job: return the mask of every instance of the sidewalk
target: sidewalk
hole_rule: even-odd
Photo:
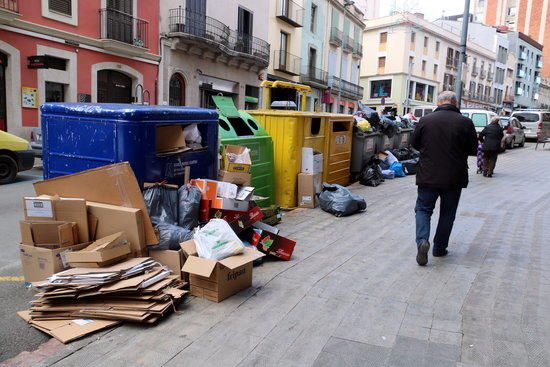
[[[43,365],[64,366],[436,366],[550,366],[550,246],[546,243],[550,236],[550,170],[550,151],[536,151],[530,146],[500,155],[494,179],[486,179],[472,173],[470,188],[464,191],[448,258],[432,260],[426,268],[418,267],[415,261],[413,208],[415,197],[414,177],[392,180],[374,189],[355,184],[352,191],[365,197],[368,204],[367,212],[347,218],[336,218],[319,210],[298,210],[287,214],[280,226],[282,234],[298,241],[292,262],[270,261],[255,269],[253,287],[218,304],[190,297],[179,313],[170,316],[155,327],[142,327],[129,324],[70,344],[45,361]]]

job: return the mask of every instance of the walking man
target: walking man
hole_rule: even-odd
[[[467,160],[469,155],[475,156],[477,152],[477,135],[472,121],[460,113],[456,93],[449,91],[445,91],[438,96],[437,103],[438,107],[431,113],[421,118],[412,136],[412,146],[420,152],[420,159],[417,170],[416,181],[418,192],[415,210],[416,216],[416,226],[417,264],[424,267],[428,261],[431,217],[438,198],[440,199],[440,215],[434,239],[433,256],[438,257],[446,256],[448,244],[461,194],[462,189],[468,186],[468,167]]]

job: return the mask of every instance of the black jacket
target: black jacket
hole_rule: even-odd
[[[496,152],[500,151],[501,147],[501,142],[504,135],[502,127],[497,123],[490,123],[485,127],[479,135],[479,139],[483,142],[483,151],[492,152]]]
[[[468,156],[477,154],[477,135],[472,121],[461,114],[458,108],[450,104],[445,104],[435,109],[435,111],[421,118],[414,131],[411,142],[412,146],[420,152],[420,159],[417,170],[416,185],[444,189],[465,188],[468,184],[468,166],[467,162]]]

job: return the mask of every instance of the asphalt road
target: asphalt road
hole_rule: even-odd
[[[20,266],[18,246],[20,238],[17,222],[23,218],[22,201],[23,196],[35,195],[31,183],[42,179],[42,168],[34,168],[33,170],[22,172],[14,183],[0,186],[0,246],[1,250],[0,263],[0,294],[2,307],[0,307],[0,361],[13,357],[23,351],[31,351],[50,338],[45,335],[37,332],[19,319],[16,312],[27,308],[28,303],[35,291],[26,288],[23,280]]]

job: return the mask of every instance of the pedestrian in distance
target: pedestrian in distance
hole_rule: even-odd
[[[504,136],[503,130],[499,123],[499,117],[493,117],[490,122],[482,131],[479,135],[479,139],[482,143],[483,147],[483,161],[484,159],[483,174],[486,177],[492,177],[495,169],[497,158],[501,148],[501,143]]]
[[[437,100],[438,107],[431,113],[421,118],[412,136],[411,143],[413,148],[420,152],[420,159],[418,165],[416,179],[418,194],[415,208],[416,218],[416,237],[417,253],[416,260],[419,266],[425,266],[428,262],[431,217],[438,199],[440,199],[440,215],[434,239],[432,255],[439,258],[448,254],[447,249],[462,191],[468,184],[468,156],[475,156],[477,152],[477,136],[473,122],[460,113],[456,93],[449,91],[440,93]]]

